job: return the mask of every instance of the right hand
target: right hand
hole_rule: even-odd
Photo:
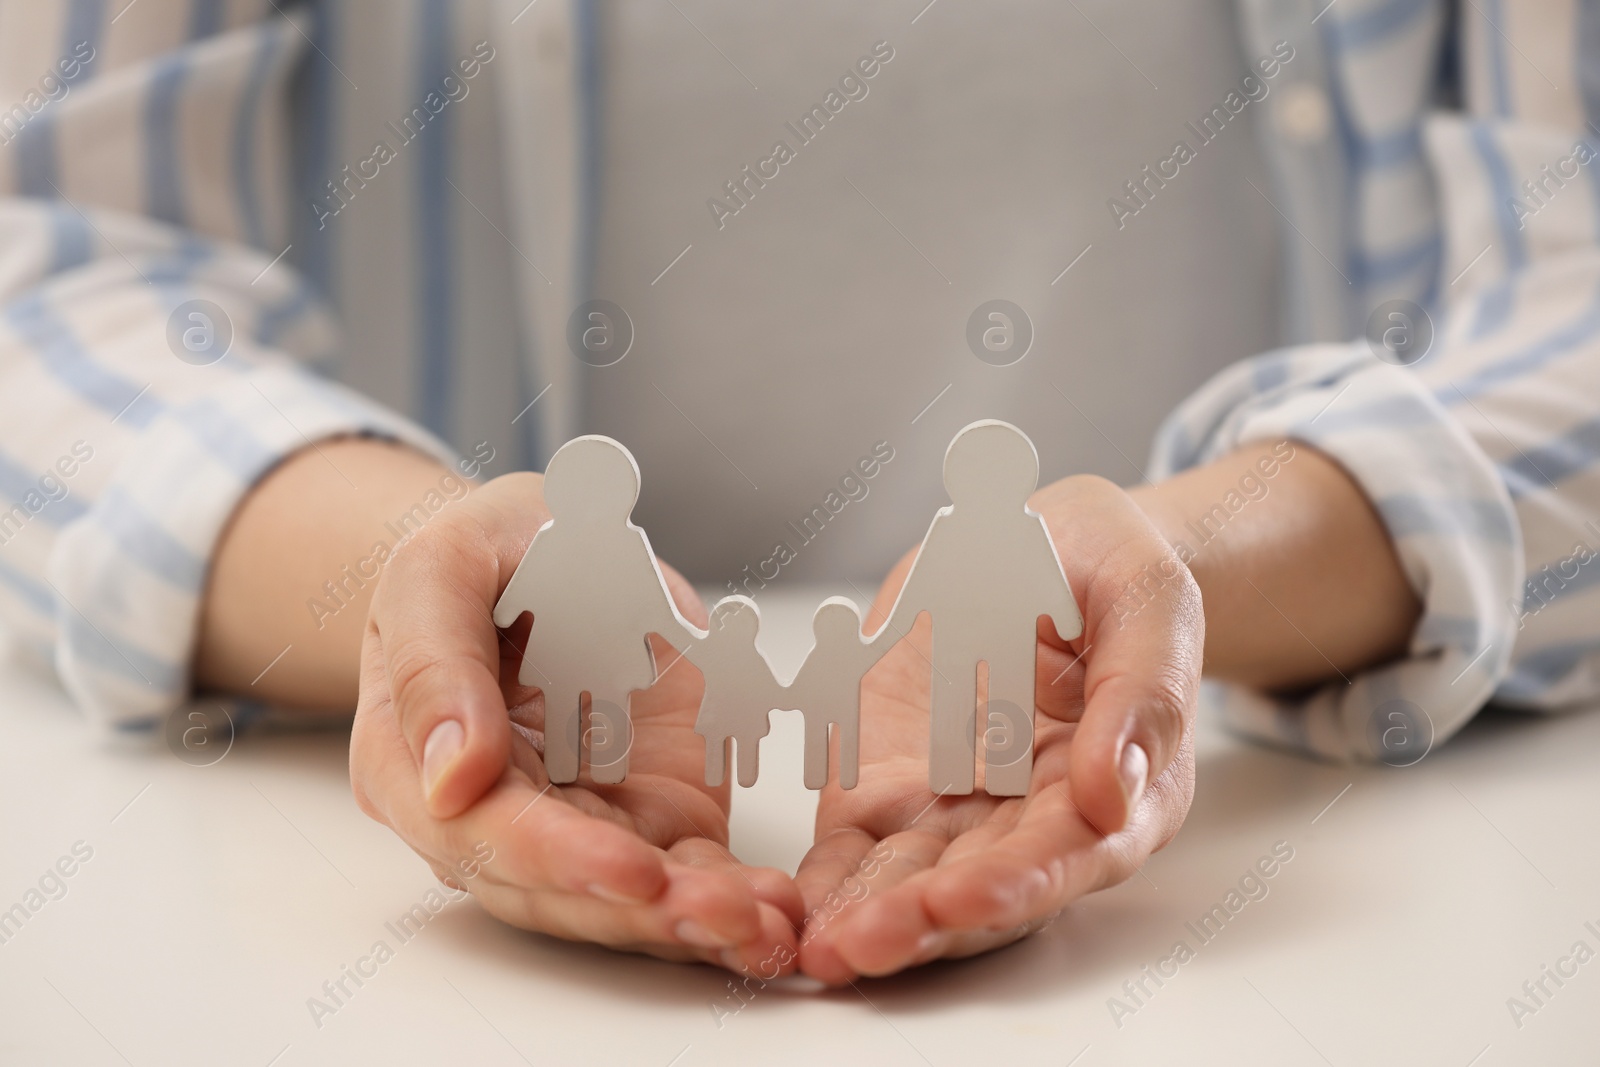
[[[1083,614],[1083,634],[1064,642],[1053,625],[1040,624],[1035,654],[1035,699],[1031,783],[1026,797],[933,794],[928,786],[931,637],[941,622],[918,624],[863,681],[859,787],[847,791],[831,781],[819,799],[815,842],[796,875],[813,921],[804,936],[803,970],[832,985],[892,973],[936,959],[967,957],[1030,936],[1075,899],[1129,878],[1178,831],[1190,807],[1194,785],[1193,725],[1198,695],[1205,627],[1199,591],[1167,541],[1126,492],[1102,479],[1081,476],[1062,480],[1037,492],[1029,503],[1044,516]],[[1170,560],[1172,577],[1152,592],[1149,607],[1129,616],[1120,602],[1133,581]],[[867,624],[870,633],[890,611],[916,557],[908,552],[885,582]]]
[[[517,683],[527,619],[502,636],[492,622],[492,609],[537,529],[547,518],[540,475],[521,472],[490,481],[441,513],[403,545],[385,567],[368,614],[361,652],[360,693],[351,746],[352,787],[362,811],[393,829],[442,878],[473,893],[490,913],[518,927],[676,960],[697,959],[769,978],[794,970],[802,912],[799,893],[786,873],[742,865],[728,849],[729,787],[704,786],[704,741],[692,731],[701,689],[696,672],[659,638],[651,638],[662,673],[656,684],[630,701],[633,733],[629,778],[618,785],[551,785],[542,762],[543,695]],[[663,566],[670,590],[684,616],[704,626],[705,609],[683,577]],[[486,845],[494,857],[464,879]]]

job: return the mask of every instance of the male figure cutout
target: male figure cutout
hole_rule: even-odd
[[[885,626],[895,639],[904,634],[923,610],[933,615],[929,785],[936,793],[969,794],[974,789],[978,663],[988,666],[985,727],[991,711],[1002,716],[1015,735],[1005,749],[986,748],[985,790],[991,795],[1025,796],[1031,775],[1037,629],[1038,616],[1049,615],[1061,639],[1069,640],[1081,634],[1081,617],[1042,517],[1025,505],[1038,480],[1038,456],[1030,440],[1016,426],[988,419],[967,425],[950,444],[944,462],[944,484],[952,502],[936,514]]]

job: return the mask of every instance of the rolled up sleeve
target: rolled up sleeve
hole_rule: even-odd
[[[233,380],[153,414],[134,439],[106,458],[110,476],[81,516],[62,527],[48,553],[45,576],[52,594],[55,623],[54,660],[65,688],[93,719],[110,725],[137,725],[158,719],[186,700],[208,566],[231,515],[254,484],[287,456],[332,437],[362,435],[406,442],[446,459],[444,447],[410,424],[344,388],[270,358],[231,376]]]
[[[29,5],[7,28],[6,55],[13,73],[37,85],[0,121],[0,618],[21,646],[55,665],[66,688],[94,721],[117,727],[148,725],[190,697],[192,659],[209,565],[227,522],[254,484],[287,456],[336,435],[380,435],[445,459],[445,447],[414,424],[317,373],[334,366],[341,339],[322,299],[291,266],[291,97],[315,13],[306,5],[236,5],[190,20],[191,4],[157,3],[123,12],[52,0]]]
[[[449,462],[449,449],[416,425],[309,369],[317,354],[337,347],[334,325],[294,274],[257,250],[198,238],[142,219],[102,212],[80,215],[69,204],[0,201],[0,243],[41,265],[37,275],[0,296],[0,487],[7,490],[0,519],[0,608],[25,645],[52,659],[66,688],[93,720],[116,727],[149,723],[181,705],[189,695],[192,658],[209,564],[228,520],[255,483],[287,456],[334,436],[366,435],[404,442]],[[81,229],[82,260],[52,271],[64,229]],[[185,329],[202,330],[200,353],[186,349]]]
[[[1405,366],[1366,342],[1290,348],[1246,361],[1220,374],[1170,416],[1157,439],[1152,469],[1161,477],[1257,441],[1287,438],[1321,449],[1348,470],[1379,513],[1424,610],[1403,659],[1296,694],[1269,694],[1234,686],[1214,687],[1225,718],[1246,733],[1324,756],[1412,763],[1488,703],[1543,713],[1590,706],[1600,699],[1600,195],[1600,144],[1577,69],[1587,59],[1574,12],[1564,9],[1515,64],[1505,34],[1480,10],[1464,11],[1457,38],[1467,110],[1426,115],[1420,132],[1443,245],[1432,308],[1401,308],[1405,327],[1432,337]],[[1544,93],[1546,69],[1565,72],[1568,90]]]
[[[1460,728],[1486,702],[1507,673],[1516,637],[1516,620],[1506,607],[1522,586],[1524,566],[1520,520],[1494,463],[1421,375],[1380,361],[1362,344],[1301,347],[1277,352],[1238,365],[1221,374],[1175,412],[1158,437],[1151,473],[1158,478],[1212,460],[1249,443],[1287,438],[1311,445],[1338,461],[1370,498],[1394,543],[1405,572],[1424,608],[1404,659],[1299,694],[1277,695],[1231,685],[1216,686],[1215,694],[1228,723],[1247,734],[1323,756],[1404,762]]]

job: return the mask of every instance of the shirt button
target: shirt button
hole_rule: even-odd
[[[1305,82],[1290,83],[1280,90],[1281,97],[1277,111],[1277,121],[1282,133],[1292,140],[1306,143],[1320,141],[1328,135],[1332,118],[1330,105],[1326,93],[1313,85]]]

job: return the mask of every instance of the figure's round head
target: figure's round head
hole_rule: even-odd
[[[813,630],[818,640],[826,639],[836,642],[848,637],[861,638],[862,617],[855,602],[846,597],[834,596],[826,599],[818,607],[813,618]]]
[[[754,643],[759,627],[759,612],[755,603],[750,597],[735,594],[721,599],[712,607],[709,617],[709,629],[712,634],[724,634],[743,643]]]
[[[627,522],[639,492],[640,474],[634,458],[622,444],[604,436],[588,435],[569,441],[552,456],[545,473],[543,487],[545,500],[553,519],[581,524],[596,522],[621,525]]]
[[[1037,487],[1039,472],[1038,456],[1030,439],[1015,426],[995,419],[972,423],[957,434],[947,450],[944,465],[944,482],[946,490],[957,509],[968,508],[1019,510]]]

